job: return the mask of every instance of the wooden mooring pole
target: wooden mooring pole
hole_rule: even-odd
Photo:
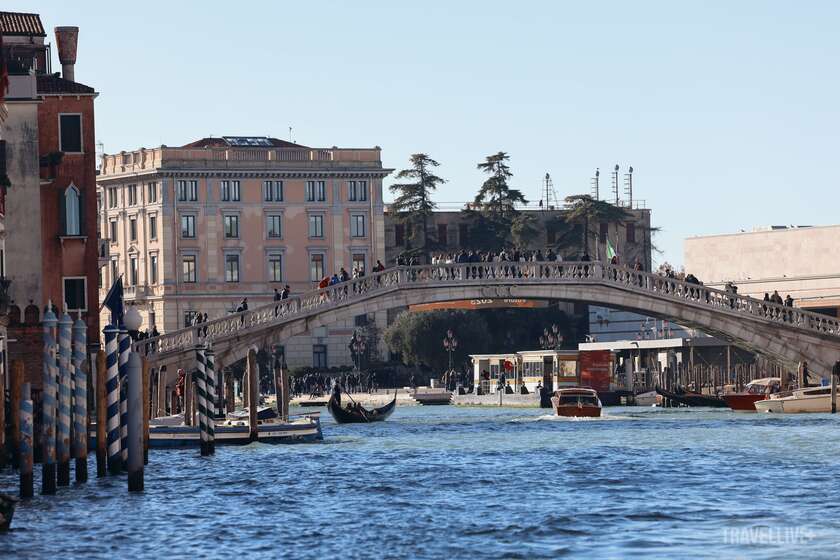
[[[21,394],[24,376],[24,365],[22,361],[18,360],[13,360],[11,367],[10,390],[10,412],[9,416],[10,420],[9,449],[11,453],[12,461],[12,465],[17,466],[18,462],[20,446],[20,412]]]
[[[126,466],[128,473],[128,491],[142,491],[144,487],[143,432],[144,405],[143,390],[143,368],[140,356],[136,352],[131,352],[126,363],[127,397],[127,457]]]
[[[249,419],[249,437],[252,442],[258,440],[258,425],[257,414],[259,391],[258,385],[257,362],[257,352],[253,348],[249,350],[247,360],[247,376]]]
[[[21,498],[28,498],[34,496],[33,457],[34,416],[33,403],[31,399],[31,387],[29,383],[25,383],[22,387],[19,401],[20,439],[19,449],[20,487],[19,494]]]
[[[107,407],[106,376],[107,378],[106,357],[104,350],[99,350],[96,355],[96,376],[95,397],[96,419],[96,449],[97,477],[104,477],[107,473],[107,443],[106,439]]]

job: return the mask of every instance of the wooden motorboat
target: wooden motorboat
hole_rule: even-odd
[[[308,443],[322,441],[323,435],[321,428],[319,412],[302,415],[291,415],[289,421],[283,421],[279,419],[259,420],[257,434],[259,442],[273,444]],[[200,447],[200,432],[197,426],[184,425],[182,414],[149,420],[149,448],[169,448]],[[215,445],[246,445],[251,443],[247,418],[243,420],[230,418],[223,420],[216,420],[215,425]],[[96,431],[94,423],[89,438],[89,448],[96,449]]]
[[[831,413],[831,389],[828,385],[798,389],[787,392],[770,395],[767,399],[756,401],[755,408],[757,412],[787,413]]]
[[[686,391],[680,388],[674,391],[668,391],[660,387],[656,387],[656,391],[659,395],[683,405],[694,407],[704,407],[727,408],[728,406],[722,398],[712,395],[707,395]]]
[[[366,423],[383,421],[392,414],[396,406],[397,394],[396,390],[392,401],[388,404],[379,408],[367,409],[358,404],[351,402],[349,408],[342,407],[340,397],[340,390],[334,391],[327,405],[327,408],[337,423],[341,424],[352,423]]]
[[[763,400],[769,397],[771,393],[778,393],[780,385],[780,378],[776,377],[769,377],[754,380],[748,383],[743,392],[723,394],[723,398],[727,405],[734,411],[747,412],[756,412],[755,402]]]
[[[600,417],[602,405],[600,400],[596,391],[592,389],[579,387],[568,387],[556,390],[551,399],[552,406],[558,416],[571,417]]]

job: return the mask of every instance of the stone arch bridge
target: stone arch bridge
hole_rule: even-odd
[[[367,313],[415,304],[487,298],[550,299],[593,304],[632,311],[696,328],[794,368],[799,361],[808,360],[811,370],[827,378],[835,361],[840,359],[840,321],[824,315],[779,305],[678,280],[598,262],[506,262],[432,265],[396,268],[293,297],[136,343],[135,350],[145,355],[151,367],[190,368],[194,364],[196,343],[211,342],[220,367],[245,358],[250,348],[280,344],[292,336],[304,333],[315,327]]]

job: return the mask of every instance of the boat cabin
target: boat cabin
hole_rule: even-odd
[[[523,393],[523,387],[529,393],[537,392],[539,386],[546,387],[550,392],[560,387],[573,386],[579,384],[578,352],[573,350],[537,350],[503,354],[487,354],[471,355],[474,375],[474,384],[484,394],[494,394],[498,390],[500,378],[503,372],[505,376],[505,384],[510,386],[515,393],[519,394]]]

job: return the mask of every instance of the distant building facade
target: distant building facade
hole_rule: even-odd
[[[382,179],[391,171],[382,167],[380,149],[312,148],[267,137],[204,138],[182,147],[162,147],[104,155],[98,180],[100,230],[107,243],[101,271],[100,302],[116,279],[122,274],[127,304],[136,306],[144,320],[143,328],[171,332],[192,323],[197,313],[213,319],[235,311],[245,297],[250,308],[269,302],[288,284],[293,295],[312,289],[326,275],[357,269],[368,273],[385,255]],[[288,365],[326,367],[351,363],[347,346],[355,326],[386,321],[383,317],[360,317],[348,324],[329,325],[290,340],[284,348]]]
[[[834,316],[840,316],[840,243],[840,225],[813,227],[773,226],[740,233],[691,237],[684,241],[685,271],[692,273],[708,286],[721,288],[729,281],[737,285],[739,293],[759,298],[777,291],[783,298],[790,294],[796,306]]]
[[[10,185],[5,200],[5,255],[4,272],[10,281],[9,338],[17,341],[8,346],[9,357],[24,360],[27,379],[40,387],[42,347],[40,319],[49,301],[58,310],[68,309],[74,319],[79,315],[88,325],[88,339],[94,342],[99,340],[99,320],[97,291],[96,170],[94,123],[94,100],[98,95],[93,88],[76,82],[74,73],[78,27],[59,27],[55,29],[58,55],[62,66],[62,74],[52,73],[49,46],[39,15],[0,12],[0,26],[3,32],[3,58],[9,70],[9,85],[5,105],[7,114],[0,127],[5,153],[5,175]]]

